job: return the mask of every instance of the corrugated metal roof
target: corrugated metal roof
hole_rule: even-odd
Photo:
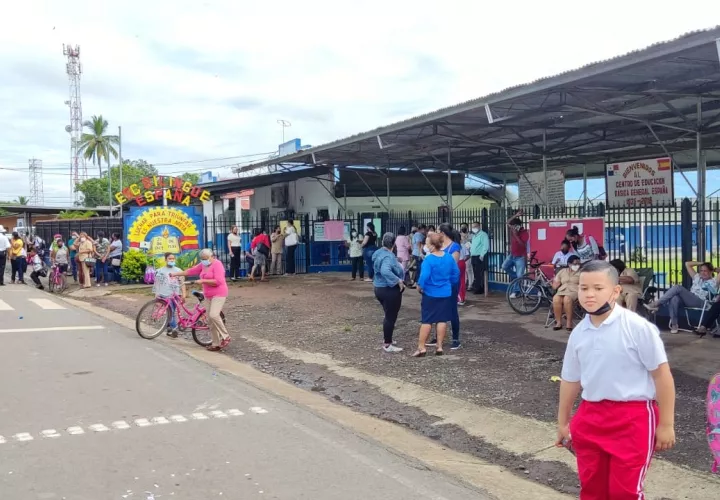
[[[259,162],[235,169],[238,172],[250,170],[261,166],[286,162],[343,146],[374,138],[381,135],[397,132],[419,126],[425,123],[441,119],[519,97],[573,83],[598,75],[606,74],[644,62],[674,54],[711,43],[720,37],[720,25],[711,28],[689,32],[671,40],[656,43],[642,49],[635,50],[609,59],[593,62],[576,69],[570,70],[551,76],[538,79],[528,83],[512,86],[481,97],[431,112],[422,114],[388,125],[340,139],[296,153]]]

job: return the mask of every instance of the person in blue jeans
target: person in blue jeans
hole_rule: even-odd
[[[510,282],[525,274],[527,265],[527,245],[529,237],[529,232],[522,226],[522,222],[519,216],[523,214],[521,209],[507,221],[508,234],[508,238],[510,242],[510,252],[503,263],[502,268],[508,275]],[[510,299],[517,297],[517,284],[511,291]]]
[[[373,255],[377,249],[377,234],[375,231],[375,225],[370,221],[367,225],[367,231],[364,236],[362,244],[364,261],[368,269],[368,277],[363,281],[372,282],[374,277]]]

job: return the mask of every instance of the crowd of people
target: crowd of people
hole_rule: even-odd
[[[266,275],[294,275],[296,271],[295,256],[300,239],[294,220],[289,219],[284,230],[279,225],[275,226],[270,234],[263,228],[257,228],[253,230],[252,238],[248,244],[243,245],[242,237],[237,226],[233,226],[227,236],[227,246],[230,259],[230,280],[235,281],[241,278],[243,262],[247,263],[248,273],[248,279],[254,281],[256,274],[260,274],[260,281],[267,281]]]
[[[4,227],[0,224],[0,286],[4,286],[5,268],[9,260],[11,268],[10,284],[26,284],[25,277],[30,269],[29,277],[38,289],[45,289],[40,277],[48,277],[50,268],[57,266],[62,274],[72,276],[74,281],[85,288],[91,287],[93,282],[93,273],[96,286],[107,286],[112,283],[120,283],[120,268],[122,256],[122,241],[119,233],[112,233],[109,240],[101,230],[93,240],[85,231],[72,231],[67,240],[60,234],[55,234],[50,245],[38,235],[29,233],[21,235],[17,230],[8,237]]]

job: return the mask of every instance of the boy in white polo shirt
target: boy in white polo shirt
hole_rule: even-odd
[[[640,316],[617,305],[616,301],[622,290],[616,268],[604,261],[589,261],[581,269],[578,300],[588,314],[570,335],[563,363],[558,418],[558,446],[567,446],[576,453],[581,488],[580,499],[585,500],[607,500],[644,499],[644,480],[654,452],[670,449],[675,443],[674,422],[675,388],[664,347],[657,328]],[[571,421],[573,405],[582,389],[582,402]]]

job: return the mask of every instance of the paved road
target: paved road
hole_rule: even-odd
[[[0,498],[10,500],[188,499],[199,500],[212,498],[245,499],[436,499],[459,500],[485,498],[479,493],[394,454],[300,408],[263,393],[236,379],[215,373],[212,368],[157,342],[142,340],[134,333],[28,286],[10,285],[0,288],[0,381]]]

